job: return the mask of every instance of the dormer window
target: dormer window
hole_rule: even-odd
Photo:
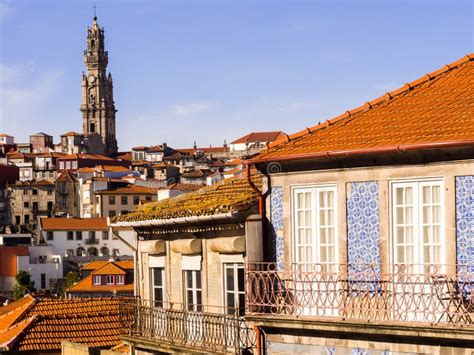
[[[102,279],[100,275],[96,275],[94,276],[93,277],[93,285],[101,285],[102,281]]]
[[[124,281],[125,281],[124,275],[117,275],[116,278],[116,284],[119,285],[124,285]]]
[[[107,275],[106,284],[109,285],[114,285],[115,283],[115,279],[114,275]]]

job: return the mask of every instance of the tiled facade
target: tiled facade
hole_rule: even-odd
[[[280,271],[284,268],[284,249],[283,226],[283,191],[281,186],[277,186],[272,188],[270,201],[271,207],[271,222],[273,227],[272,230],[272,256],[277,262],[277,266]]]
[[[366,268],[373,265],[375,271],[379,271],[380,267],[380,238],[379,215],[379,189],[377,181],[370,181],[366,182],[354,182],[350,183],[351,189],[350,195],[347,200],[347,234],[348,262],[356,271],[360,271],[360,268]]]
[[[457,247],[457,263],[463,265],[474,265],[474,175],[468,176],[460,176],[456,177],[456,225]]]

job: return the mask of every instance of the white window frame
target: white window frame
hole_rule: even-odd
[[[339,264],[339,244],[338,207],[337,184],[320,184],[322,185],[302,186],[298,186],[292,187],[292,212],[293,216],[292,221],[292,257],[293,263],[305,266],[303,265],[314,264],[333,265],[333,270],[336,272]],[[322,262],[321,259],[320,246],[321,242],[319,232],[320,222],[319,211],[319,192],[333,192],[334,196],[334,252],[334,260]],[[299,253],[298,231],[297,220],[297,194],[309,192],[311,193],[311,205],[312,219],[311,223],[312,235],[312,262],[302,262]]]
[[[106,275],[106,285],[114,285],[115,283],[115,276],[113,275]],[[111,280],[113,281],[108,281]]]
[[[202,303],[203,299],[202,286],[203,282],[202,277],[202,270],[183,270],[184,296],[185,304],[187,311],[202,311]],[[188,287],[188,273],[192,274],[191,275],[192,284],[191,287]],[[198,287],[197,282],[197,272],[200,276],[200,287]],[[192,304],[188,296],[188,291],[191,291],[192,295]],[[201,296],[201,304],[198,303],[198,292]]]
[[[93,278],[93,285],[101,285],[102,283],[102,276],[100,275],[94,275]]]
[[[115,278],[115,283],[118,285],[124,285],[125,283],[125,275],[116,275]]]
[[[233,310],[235,308],[239,314],[241,309],[243,310],[245,306],[245,287],[241,290],[238,289],[239,284],[238,279],[238,273],[240,269],[244,271],[244,263],[223,263],[223,269],[222,267],[223,272],[224,302],[225,307],[228,314],[234,314]],[[228,287],[227,278],[227,270],[229,269],[233,271],[233,290],[229,291]],[[227,300],[227,294],[232,294],[234,298],[234,307],[230,310]],[[242,294],[244,297],[244,304],[241,305],[239,299]]]
[[[443,178],[417,178],[419,179],[399,180],[394,180],[390,182],[390,201],[389,205],[390,209],[390,260],[392,265],[397,264],[398,257],[397,252],[397,244],[395,243],[397,223],[396,222],[397,214],[395,206],[396,197],[395,195],[397,187],[411,187],[413,191],[413,245],[414,249],[413,254],[413,267],[410,271],[419,273],[423,272],[423,265],[439,265],[442,270],[445,267],[447,259],[446,248],[446,243],[445,216],[446,212],[445,199],[445,182]],[[440,227],[439,243],[440,247],[439,262],[435,263],[425,263],[426,258],[423,249],[423,228],[422,224],[423,212],[423,197],[422,195],[424,186],[438,186],[440,193],[439,199],[440,211],[439,229]],[[402,264],[406,265],[406,261]]]

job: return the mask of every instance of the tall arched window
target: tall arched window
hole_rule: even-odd
[[[109,256],[109,249],[106,247],[102,247],[100,250],[101,257],[102,256]]]
[[[95,133],[95,123],[91,123],[90,126],[90,133]]]
[[[88,248],[87,252],[87,256],[98,256],[98,252],[97,248],[93,247],[89,247],[91,248]]]
[[[85,254],[85,249],[81,247],[78,247],[76,251],[76,255],[79,256],[85,256],[86,252]]]

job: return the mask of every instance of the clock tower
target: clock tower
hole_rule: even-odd
[[[84,60],[87,70],[85,75],[83,72],[82,83],[82,104],[80,110],[82,112],[83,128],[83,132],[86,140],[85,144],[89,153],[98,154],[111,155],[117,152],[115,117],[116,110],[113,98],[113,84],[111,74],[106,72],[108,61],[108,53],[105,49],[104,42],[104,29],[99,27],[97,21],[97,17],[94,17],[92,26],[87,29],[87,48],[84,52]]]

